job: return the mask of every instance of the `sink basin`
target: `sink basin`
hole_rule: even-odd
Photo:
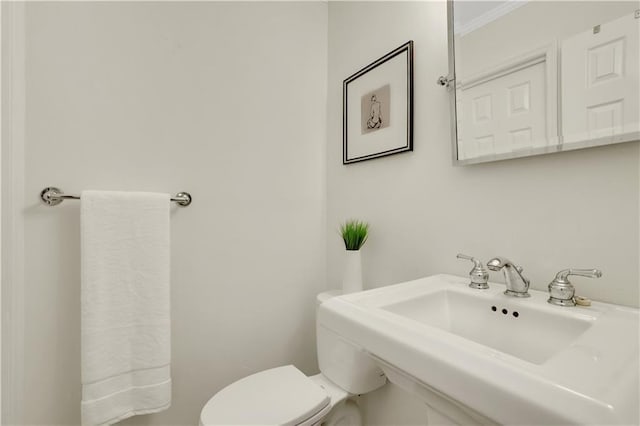
[[[325,329],[365,352],[378,362],[392,382],[397,377],[409,377],[416,386],[403,386],[408,390],[423,386],[494,422],[502,424],[640,424],[638,408],[639,392],[639,329],[640,317],[638,309],[596,302],[589,306],[563,307],[547,304],[547,292],[531,291],[530,298],[516,298],[504,295],[505,285],[491,283],[488,291],[468,288],[469,278],[449,275],[437,275],[399,284],[333,298],[320,305],[317,317],[319,332]],[[392,375],[386,367],[402,373]]]
[[[509,300],[497,301],[484,292],[473,293],[451,289],[437,291],[407,300],[383,306],[382,309],[445,331],[536,364],[542,364],[552,356],[568,346],[590,327],[594,321],[593,316],[581,315],[577,317],[562,315],[558,312],[541,311],[533,306],[519,305],[515,307]]]

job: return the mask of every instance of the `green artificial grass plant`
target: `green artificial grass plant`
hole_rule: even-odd
[[[354,220],[349,220],[340,227],[341,234],[345,244],[346,250],[359,250],[363,246],[367,239],[369,225],[365,222]]]

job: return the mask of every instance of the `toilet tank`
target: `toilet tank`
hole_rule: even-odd
[[[386,384],[386,376],[373,359],[364,351],[322,324],[322,308],[319,303],[317,311],[316,320],[317,353],[320,370],[331,381],[348,392],[354,394],[364,394],[372,391]],[[322,294],[317,297],[320,301]],[[329,297],[324,297],[325,301]]]

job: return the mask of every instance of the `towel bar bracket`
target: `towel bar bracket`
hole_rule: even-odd
[[[55,206],[61,203],[66,199],[73,199],[73,196],[66,195],[59,189],[55,187],[46,187],[40,192],[40,197],[43,203],[49,206]],[[79,199],[79,197],[76,198]]]
[[[54,187],[45,187],[40,194],[40,198],[43,203],[48,206],[55,206],[61,203],[66,199],[80,199],[80,195],[74,195],[66,194],[58,188]],[[192,199],[190,194],[186,192],[180,192],[169,199],[182,207],[190,206]]]
[[[175,201],[179,206],[185,207],[190,205],[192,201],[192,198],[190,194],[186,192],[180,192],[176,194],[176,196],[171,198],[171,201]]]

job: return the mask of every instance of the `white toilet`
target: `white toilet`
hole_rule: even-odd
[[[378,366],[363,352],[342,339],[327,328],[317,326],[317,348],[319,365],[321,374],[308,377],[292,365],[265,370],[239,380],[229,385],[214,395],[205,405],[201,412],[200,419],[200,426],[239,425],[356,426],[361,425],[360,411],[355,403],[348,398],[353,395],[365,394],[386,384],[386,378]],[[339,290],[318,294],[318,307],[324,300],[339,294]]]

